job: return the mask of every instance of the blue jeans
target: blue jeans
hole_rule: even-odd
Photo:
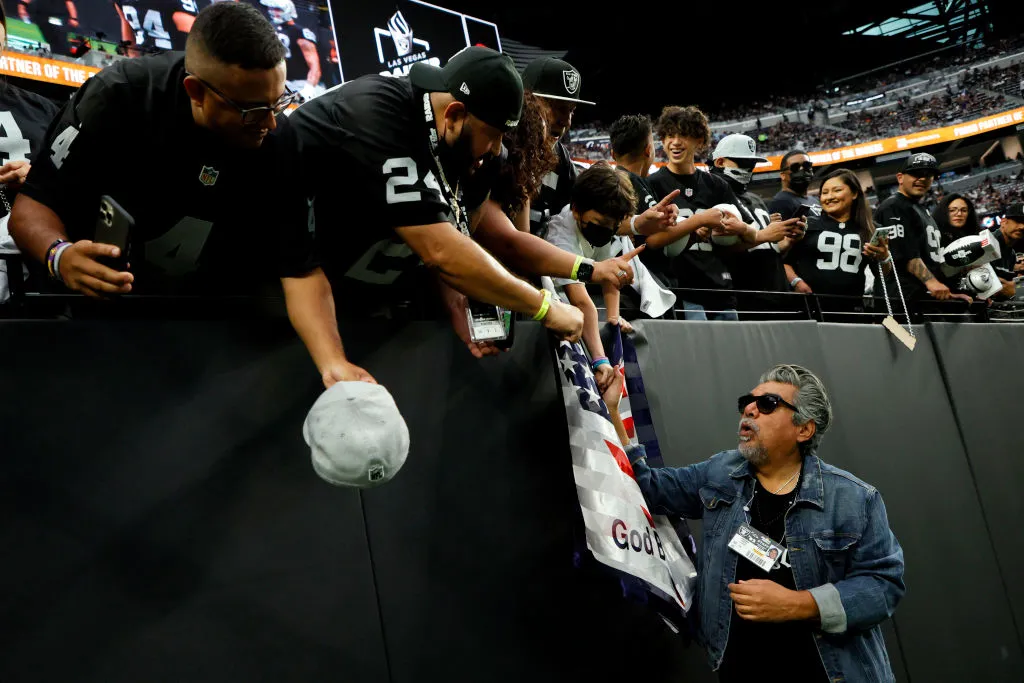
[[[702,321],[713,320],[718,320],[739,321],[738,314],[735,309],[730,309],[719,312],[706,312],[704,307],[701,305],[682,300],[685,320],[698,320]]]

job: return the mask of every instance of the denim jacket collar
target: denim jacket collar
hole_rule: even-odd
[[[813,454],[804,456],[802,482],[799,494],[794,503],[807,503],[824,511],[824,494],[820,460]],[[730,472],[729,477],[737,480],[752,479],[754,475],[748,462],[745,458]],[[740,483],[739,490],[744,486]]]

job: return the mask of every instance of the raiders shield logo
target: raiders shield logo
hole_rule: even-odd
[[[565,70],[563,73],[563,79],[566,90],[570,95],[576,94],[580,84],[580,74],[575,70]]]
[[[752,139],[748,139],[747,142],[749,150],[751,154],[755,154],[756,149],[755,147],[755,143]]]
[[[218,178],[220,172],[209,166],[203,166],[199,176],[199,180],[203,185],[208,186],[214,185]]]

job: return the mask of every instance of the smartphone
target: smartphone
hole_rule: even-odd
[[[120,257],[116,259],[110,258],[99,259],[102,263],[118,271],[127,271],[131,244],[131,237],[134,226],[134,220],[130,214],[113,199],[107,195],[103,195],[101,199],[94,237],[94,242],[113,245],[120,249]]]
[[[801,204],[796,210],[792,218],[807,218],[811,214],[812,206],[808,204]]]
[[[873,246],[877,246],[882,238],[888,239],[894,231],[894,227],[886,226],[876,228],[869,243]]]

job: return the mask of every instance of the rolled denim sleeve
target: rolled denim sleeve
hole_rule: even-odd
[[[699,497],[699,490],[706,480],[706,472],[710,461],[705,461],[682,468],[651,468],[646,461],[646,452],[642,445],[627,448],[627,455],[632,465],[634,477],[653,513],[671,515],[698,520],[702,515],[702,504]]]
[[[863,536],[853,549],[849,571],[844,579],[832,584],[826,584],[810,590],[819,608],[822,630],[829,633],[842,633],[848,630],[861,630],[868,629],[891,617],[905,592],[903,551],[889,526],[885,507],[880,494],[874,490],[867,499],[865,513],[866,524]]]

